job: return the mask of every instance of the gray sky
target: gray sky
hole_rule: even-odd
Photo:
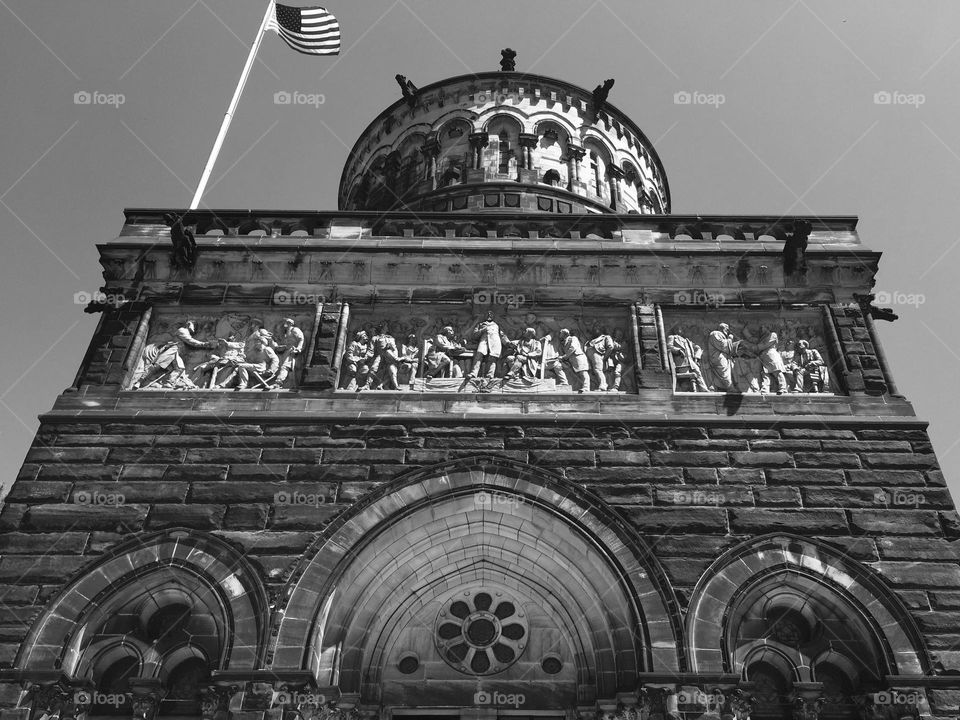
[[[517,68],[567,80],[590,89],[607,77],[617,78],[609,100],[633,118],[656,146],[670,180],[674,213],[857,214],[864,244],[884,253],[877,289],[899,294],[899,322],[878,325],[899,386],[930,425],[934,445],[955,495],[960,487],[960,325],[956,318],[960,234],[948,217],[960,194],[960,93],[960,4],[953,1],[723,0],[678,2],[535,0],[326,0],[342,24],[344,50],[339,58],[311,58],[292,52],[273,34],[266,38],[204,201],[218,208],[335,209],[337,184],[348,150],[363,127],[398,95],[397,71],[421,86],[450,75],[497,69],[501,47],[517,49]],[[36,431],[37,418],[72,381],[97,322],[72,301],[75,293],[95,291],[102,283],[95,244],[118,235],[124,206],[187,207],[265,7],[265,0],[0,0],[0,143],[0,212],[4,253],[0,277],[7,370],[0,381],[0,449],[7,460],[2,482],[10,484]],[[326,102],[316,107],[273,104],[274,92],[322,93]],[[723,95],[723,104],[675,104],[675,92]],[[123,104],[76,104],[77,92],[101,93],[100,102],[123,99]]]

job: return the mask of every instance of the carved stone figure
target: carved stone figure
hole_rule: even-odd
[[[273,382],[273,389],[281,389],[285,382],[290,372],[294,370],[296,365],[296,358],[301,354],[304,344],[304,334],[296,325],[292,318],[284,318],[283,323],[283,328],[279,343],[274,343],[274,349],[282,353],[279,370]]]
[[[186,377],[183,356],[189,348],[216,348],[218,344],[214,341],[202,341],[192,337],[196,330],[195,321],[188,320],[175,331],[169,340],[163,343],[153,343],[146,346],[134,373],[131,389],[146,388],[158,383],[165,387],[194,387],[194,383]]]
[[[580,380],[581,385],[577,392],[582,393],[590,391],[589,362],[578,338],[570,333],[569,329],[563,327],[560,331],[561,348],[560,353],[561,360],[568,363],[574,373]]]
[[[797,220],[794,224],[791,235],[786,240],[782,252],[785,275],[791,275],[795,273],[805,274],[807,270],[806,252],[809,234],[813,230],[810,222],[803,220]]]
[[[821,355],[817,350],[809,347],[809,342],[804,339],[798,339],[795,344],[796,348],[786,369],[791,372],[794,380],[793,393],[806,392],[820,393],[826,391],[829,381],[827,368]]]
[[[565,386],[570,385],[563,368],[562,361],[553,344],[552,336],[548,334],[544,337],[542,341],[544,352],[543,359],[544,371],[552,374],[556,381],[557,386]]]
[[[368,378],[362,389],[372,389],[382,388],[395,390],[399,388],[398,383],[398,371],[399,353],[395,339],[389,333],[389,324],[384,321],[377,324],[377,333],[372,339],[372,349],[373,357],[369,370]]]
[[[538,379],[540,367],[540,362],[543,352],[543,347],[541,343],[536,337],[536,332],[534,328],[526,328],[522,338],[511,343],[513,351],[506,359],[508,369],[504,377],[505,380],[517,378],[532,379]]]
[[[613,346],[611,351],[606,360],[607,367],[612,373],[612,378],[608,390],[612,392],[619,392],[622,380],[623,372],[626,360],[625,347],[626,341],[623,329],[618,327],[614,329],[612,339]]]
[[[614,340],[608,333],[605,328],[601,333],[587,343],[585,349],[586,355],[593,374],[597,381],[597,390],[602,391],[607,391],[608,387],[605,373],[607,361],[614,349]]]
[[[415,333],[410,333],[407,337],[405,342],[401,345],[398,366],[398,382],[402,385],[407,385],[412,384],[418,369],[420,354],[420,348],[417,341],[417,337]]]
[[[370,371],[368,363],[373,357],[373,351],[367,333],[361,329],[354,334],[354,339],[347,348],[343,360],[341,387],[348,390],[356,390],[359,384],[365,384]]]
[[[615,79],[607,79],[602,84],[597,86],[593,91],[593,103],[595,116],[599,116],[605,107],[609,93],[615,82]]]
[[[734,358],[738,351],[740,341],[734,339],[728,324],[720,323],[715,330],[709,333],[707,350],[709,365],[712,373],[715,389],[722,392],[733,391],[733,380]]]
[[[447,372],[450,377],[462,377],[463,373],[459,366],[454,363],[452,357],[461,356],[469,351],[457,340],[452,326],[445,326],[435,337],[425,356],[425,376],[431,378]]]
[[[212,353],[208,360],[198,365],[193,368],[198,383],[207,373],[211,373],[210,386],[220,388],[228,386],[231,381],[235,379],[237,374],[236,367],[245,360],[245,343],[237,339],[236,334],[231,334],[228,339],[218,338],[218,345],[216,353]]]
[[[279,357],[262,336],[258,336],[245,352],[244,362],[237,364],[237,374],[238,382],[234,390],[245,390],[250,382],[250,375],[254,373],[259,387],[268,389],[270,379],[277,373],[280,363]]]
[[[192,268],[196,261],[196,242],[193,232],[183,224],[183,217],[169,213],[164,216],[164,220],[170,228],[171,239],[175,264],[179,267]]]
[[[416,102],[415,96],[418,91],[418,87],[401,74],[397,74],[395,78],[398,84],[400,85],[403,97],[409,107],[413,108]]]
[[[677,325],[667,339],[667,349],[673,357],[675,371],[678,379],[689,380],[693,391],[706,393],[709,389],[704,379],[700,366],[703,351],[701,347],[692,341],[685,337],[683,325]]]
[[[516,66],[515,59],[517,54],[516,51],[510,48],[501,49],[501,58],[500,63],[501,71],[508,72],[514,72]]]
[[[486,319],[477,324],[474,331],[474,337],[478,339],[478,345],[475,353],[473,366],[469,374],[470,378],[477,378],[485,367],[484,375],[488,378],[495,377],[498,362],[502,352],[502,335],[499,326],[493,318],[493,313],[488,311]]]
[[[776,394],[781,395],[787,391],[787,386],[785,374],[785,367],[780,353],[778,349],[778,336],[768,324],[760,324],[761,336],[757,345],[758,356],[762,365],[763,377],[760,388],[763,393],[770,393],[772,380],[776,379]]]

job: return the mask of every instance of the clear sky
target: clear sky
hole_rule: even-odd
[[[675,3],[632,0],[326,0],[343,27],[343,51],[339,58],[311,58],[293,52],[272,34],[265,41],[204,201],[216,208],[335,209],[338,178],[350,147],[363,127],[400,93],[393,77],[398,71],[420,86],[447,76],[498,68],[500,48],[517,49],[517,69],[564,79],[590,89],[609,76],[617,79],[609,100],[633,118],[656,146],[670,180],[674,213],[856,214],[864,244],[884,253],[877,289],[893,294],[900,321],[877,324],[901,390],[930,423],[934,445],[956,497],[960,486],[960,325],[957,307],[960,232],[950,219],[960,190],[960,3],[950,0],[904,2],[885,0],[687,0]],[[73,301],[75,293],[95,291],[102,283],[95,246],[119,234],[124,206],[187,207],[267,0],[0,0],[0,223],[4,253],[0,268],[0,305],[6,348],[0,388],[0,448],[6,461],[2,482],[11,483],[37,428],[37,418],[73,380],[97,321]],[[277,91],[323,94],[317,106],[276,105]],[[677,104],[674,95],[683,92],[715,96],[712,103]],[[93,103],[77,103],[77,93],[89,93]]]

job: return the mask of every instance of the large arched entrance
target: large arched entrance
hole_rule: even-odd
[[[676,605],[658,564],[639,539],[602,502],[579,488],[528,466],[476,459],[421,471],[375,493],[325,533],[294,573],[274,655],[273,670],[309,668],[319,686],[335,686],[364,706],[387,707],[399,715],[409,708],[447,710],[494,705],[500,714],[565,709],[635,690],[638,671],[681,669]]]

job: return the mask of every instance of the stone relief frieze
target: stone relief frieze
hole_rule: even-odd
[[[375,309],[351,307],[348,338],[340,367],[339,390],[348,391],[399,390],[425,392],[636,392],[633,344],[628,308],[546,308],[453,306],[380,305]]]
[[[753,393],[774,394],[812,393],[827,394],[836,392],[822,315],[815,310],[781,311],[746,310],[721,305],[711,310],[663,309],[663,329],[667,358],[673,374],[675,391],[684,392],[713,392],[729,394]]]
[[[315,313],[300,311],[284,315],[273,309],[259,314],[245,312],[214,312],[210,310],[191,311],[178,308],[153,312],[146,342],[137,360],[128,388],[132,390],[284,390],[293,387],[308,344],[307,332],[312,328]]]

